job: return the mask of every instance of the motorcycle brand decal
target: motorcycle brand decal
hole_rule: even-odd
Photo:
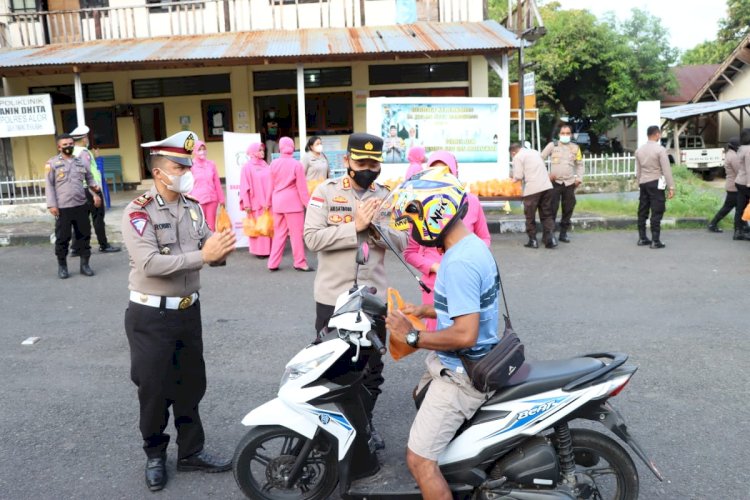
[[[507,427],[489,435],[486,440],[508,432],[512,430],[527,426],[537,420],[540,420],[542,416],[546,414],[552,409],[558,407],[569,398],[568,395],[540,400],[526,400],[521,402],[526,404],[537,403],[532,408],[518,412],[514,421],[511,421]]]
[[[323,425],[327,425],[330,421],[331,420],[329,415],[327,414],[320,414],[319,417],[319,419]]]
[[[335,196],[332,201],[336,203],[340,203],[342,204],[347,203],[350,201],[348,199],[342,196]]]
[[[325,425],[332,420],[348,431],[352,431],[353,429],[352,425],[348,421],[342,414],[323,410],[313,409],[312,412],[318,415],[319,420]]]

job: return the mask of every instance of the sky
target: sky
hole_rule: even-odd
[[[718,21],[726,15],[726,0],[683,0],[679,2],[659,0],[646,1],[642,0],[559,0],[563,9],[587,9],[598,17],[609,11],[614,12],[617,19],[622,20],[629,18],[631,9],[638,8],[648,12],[662,19],[662,25],[670,31],[672,46],[684,51],[693,47],[704,41],[715,39],[718,28]]]

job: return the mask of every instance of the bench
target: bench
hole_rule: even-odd
[[[101,157],[103,162],[104,182],[111,182],[114,192],[117,192],[117,186],[118,178],[122,190],[124,190],[121,155],[103,155]]]

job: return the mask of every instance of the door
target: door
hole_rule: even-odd
[[[81,34],[80,0],[47,0],[47,10],[50,12],[48,20],[48,26],[50,43],[69,43],[82,41]]]
[[[164,139],[166,136],[165,117],[163,104],[159,103],[157,104],[144,104],[135,106],[135,114],[136,128],[138,136],[138,144]],[[149,157],[149,153],[148,149],[140,148],[140,155],[139,155],[141,174],[141,179],[151,179],[151,174],[148,168]]]

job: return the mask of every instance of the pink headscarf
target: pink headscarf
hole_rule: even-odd
[[[279,150],[282,155],[290,157],[294,154],[294,142],[291,138],[287,137],[282,137],[279,142]]]
[[[206,144],[202,141],[196,140],[194,144],[193,153],[193,165],[202,166],[208,160],[205,158],[200,158],[197,154],[201,147],[206,148]]]
[[[447,165],[452,175],[457,176],[457,161],[454,155],[447,151],[443,150],[439,150],[432,153],[429,158],[427,167],[432,167],[435,162],[441,162]]]
[[[420,146],[415,146],[408,149],[407,159],[410,164],[417,164],[421,165],[426,159],[426,155],[425,148]]]
[[[252,165],[258,166],[266,164],[265,160],[257,156],[259,152],[263,146],[260,142],[256,143],[251,143],[246,151],[248,158],[248,163]]]

